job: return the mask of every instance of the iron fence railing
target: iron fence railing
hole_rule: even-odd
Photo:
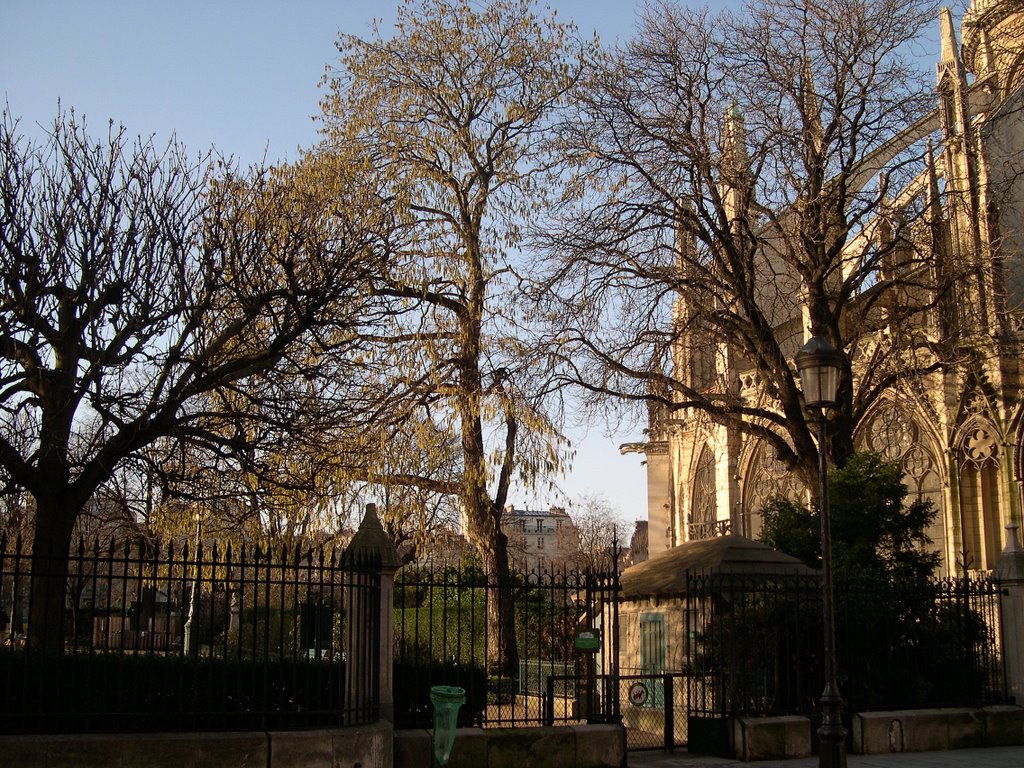
[[[839,576],[836,581],[839,686],[846,712],[876,709],[979,705],[1004,701],[1003,668],[999,654],[999,585],[989,578],[900,581]],[[688,574],[685,617],[686,657],[689,667],[687,706],[694,716],[815,714],[824,684],[820,578],[816,576],[790,575]]]
[[[552,569],[513,574],[511,583],[501,586],[476,567],[406,566],[395,578],[395,714],[397,727],[427,727],[430,723],[429,688],[434,685],[454,685],[466,689],[467,699],[458,716],[461,725],[471,726],[543,724],[549,722],[611,721],[618,717],[618,697],[604,693],[601,681],[617,674],[618,650],[617,612],[618,573],[610,564],[607,571]],[[514,623],[515,648],[505,648],[502,633],[498,633],[492,608],[499,604]],[[591,652],[577,648],[579,631],[594,630],[599,648]]]
[[[57,572],[56,564],[34,560],[21,541],[0,540],[0,607],[4,616],[0,654],[0,732],[90,732],[120,730],[205,730],[295,728],[372,722],[379,714],[378,668],[380,580],[378,567],[323,548],[279,548],[160,544],[144,541],[78,543],[69,556],[60,626],[32,627],[33,572]],[[60,639],[40,649],[37,638]]]

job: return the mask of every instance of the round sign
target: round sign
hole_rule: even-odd
[[[642,682],[636,682],[629,687],[629,698],[631,703],[636,706],[642,706],[648,700],[648,691],[645,684]]]

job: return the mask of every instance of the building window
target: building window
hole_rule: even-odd
[[[540,549],[544,549],[544,538],[542,537],[538,537],[537,542],[537,548]]]
[[[759,538],[762,532],[763,510],[769,500],[778,497],[800,501],[804,496],[804,487],[797,475],[791,473],[775,455],[774,448],[764,441],[758,441],[752,453],[752,458],[746,473],[747,479],[744,485],[744,498],[741,516],[742,535],[754,539]]]
[[[694,475],[694,482],[689,523],[689,540],[695,540],[712,538],[717,535],[716,518],[717,520],[715,477],[715,459],[711,450],[706,445],[701,452]]]
[[[863,447],[898,463],[903,473],[903,480],[909,492],[909,499],[928,499],[934,504],[937,514],[926,532],[932,543],[927,550],[937,552],[942,556],[942,568],[948,573],[946,550],[945,507],[938,460],[928,446],[928,435],[915,418],[901,412],[893,403],[884,403],[871,417],[862,432]]]
[[[970,570],[986,570],[994,568],[1001,549],[1001,519],[999,473],[1000,463],[999,441],[995,428],[990,424],[979,419],[962,430],[960,445],[960,510],[962,543],[961,566]]]
[[[543,520],[538,518],[536,521],[536,530],[539,531],[543,531]]]

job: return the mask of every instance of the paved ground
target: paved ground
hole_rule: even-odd
[[[1024,746],[980,749],[967,749],[938,752],[926,752],[873,755],[848,755],[848,768],[1024,768]],[[746,763],[728,759],[687,755],[684,749],[672,754],[661,752],[628,752],[628,768],[716,768],[745,766],[749,768],[817,768],[818,762],[817,757],[795,760],[774,760]]]

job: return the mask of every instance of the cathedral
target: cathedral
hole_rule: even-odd
[[[940,13],[940,46],[934,109],[886,144],[896,148],[925,143],[920,172],[908,190],[894,200],[926,197],[925,213],[943,234],[928,242],[932,259],[971,262],[970,277],[957,285],[956,307],[948,316],[928,315],[936,325],[952,325],[961,338],[970,338],[971,353],[958,364],[937,366],[925,375],[887,391],[855,424],[854,448],[876,451],[901,465],[911,497],[931,499],[938,511],[929,535],[942,560],[942,576],[992,569],[1005,543],[1008,525],[1019,524],[1024,501],[1024,404],[1021,360],[1024,330],[1024,0],[972,0],[957,32],[949,10]],[[806,500],[809,492],[803,480],[786,469],[766,443],[695,413],[666,416],[653,410],[645,442],[623,446],[623,452],[640,452],[646,458],[648,490],[648,547],[650,556],[686,542],[735,532],[756,539],[761,531],[761,509],[769,498],[779,495]],[[735,368],[724,379],[744,397],[753,397],[759,382],[754,372]]]

